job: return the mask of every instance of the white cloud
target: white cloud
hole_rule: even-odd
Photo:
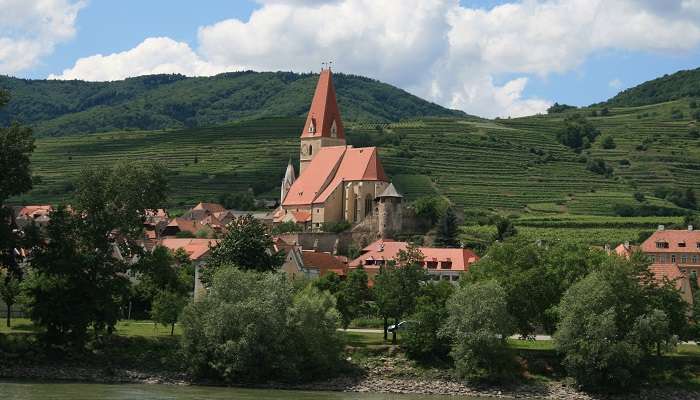
[[[79,79],[91,81],[108,81],[122,79],[133,76],[166,73],[178,73],[190,76],[206,76],[240,68],[239,66],[218,64],[213,64],[205,61],[192,51],[188,44],[163,37],[147,39],[133,49],[104,56],[100,54],[79,59],[72,68],[65,70],[59,75],[50,75],[48,79]]]
[[[199,28],[197,49],[165,38],[150,38],[131,50],[106,56],[99,55],[78,60],[75,66],[54,77],[104,80],[155,72],[178,72],[190,75],[205,75],[232,69],[316,71],[322,61],[333,60],[338,71],[364,75],[392,83],[436,102],[482,116],[513,116],[544,112],[552,101],[524,96],[529,76],[543,77],[576,69],[595,52],[610,49],[663,52],[679,52],[691,50],[700,43],[700,0],[557,0],[512,2],[489,9],[465,8],[454,0],[257,0],[262,6],[246,21],[230,19]],[[503,76],[512,77],[503,84],[494,83]]]
[[[0,0],[0,74],[13,74],[32,67],[39,63],[42,57],[52,53],[56,45],[75,37],[75,20],[80,9],[86,4],[82,1],[54,0]]]

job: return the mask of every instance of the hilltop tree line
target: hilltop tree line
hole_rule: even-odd
[[[152,75],[111,82],[97,82],[20,79],[0,76],[0,89],[10,90],[14,95],[7,107],[0,111],[0,123],[7,124],[16,121],[32,126],[37,136],[58,136],[74,134],[126,130],[153,130],[198,127],[216,125],[243,118],[280,117],[303,117],[308,110],[318,75],[287,72],[264,72],[246,71],[220,74],[215,76],[190,78],[180,75]],[[344,119],[386,122],[424,116],[463,116],[462,112],[447,109],[421,99],[395,87],[370,79],[353,75],[335,74],[334,80]]]

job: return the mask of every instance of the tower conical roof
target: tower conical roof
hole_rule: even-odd
[[[344,138],[344,130],[337,102],[335,89],[332,80],[332,73],[330,69],[326,69],[321,71],[309,112],[301,136],[302,138],[319,137],[327,137]]]
[[[400,194],[398,192],[393,184],[394,183],[390,183],[388,187],[377,197],[380,198],[384,198],[389,197],[402,198],[404,197]]]

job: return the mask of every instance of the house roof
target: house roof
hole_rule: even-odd
[[[637,246],[633,246],[628,243],[622,243],[617,246],[614,250],[615,254],[616,254],[621,257],[628,258],[630,258],[633,252],[637,251],[640,248]]]
[[[479,258],[472,250],[460,248],[441,248],[419,247],[419,249],[424,256],[424,261],[448,261],[452,263],[450,270],[455,271],[466,271],[472,263],[476,262]],[[408,246],[408,242],[389,241],[378,240],[363,249],[363,254],[349,263],[350,267],[356,267],[364,264],[367,259],[381,260],[395,260],[400,250],[405,250]],[[365,266],[366,269],[373,266]]]
[[[332,80],[332,73],[330,69],[326,69],[321,71],[309,112],[303,129],[301,135],[302,138],[309,137],[332,137],[331,131],[334,121],[336,125],[336,138],[344,138],[344,130],[337,102],[335,89]],[[310,131],[309,126],[313,126],[313,130]]]
[[[179,239],[181,238],[165,238],[160,241],[159,244],[170,249],[170,250],[175,251],[181,248],[186,251],[191,261],[197,261],[208,255],[210,249],[218,244],[219,240],[217,239],[209,239],[187,238]]]
[[[337,257],[327,252],[307,251],[303,251],[301,252],[304,268],[310,268],[319,269],[319,276],[322,276],[330,272],[334,272],[341,276],[346,274],[346,270],[347,264]]]
[[[378,156],[377,147],[353,148],[349,146],[322,147],[305,170],[293,184],[284,200],[283,205],[287,206],[294,205],[308,205],[325,202],[330,195],[342,182],[357,181],[388,181]]]
[[[211,212],[209,213],[214,213],[226,211],[225,207],[219,204],[215,203],[206,203],[200,202],[191,210],[205,210]]]
[[[657,230],[645,241],[641,244],[641,250],[646,253],[671,252],[700,252],[700,248],[698,248],[698,243],[700,243],[700,231],[696,230]],[[657,248],[656,243],[658,242],[664,242],[668,243],[668,248]],[[681,243],[685,243],[685,247],[680,246]]]
[[[179,217],[171,220],[168,224],[166,228],[171,227],[169,228],[176,227],[181,231],[187,231],[192,233],[196,233],[196,232],[204,227],[204,226],[197,221]]]

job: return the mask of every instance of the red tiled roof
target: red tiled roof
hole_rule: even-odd
[[[378,151],[376,147],[358,148],[353,148],[349,146],[334,146],[321,148],[305,170],[291,187],[283,202],[283,206],[308,205],[325,202],[331,194],[342,182],[359,181],[388,181],[378,156]]]
[[[17,215],[19,217],[27,216],[30,217],[34,217],[40,215],[46,215],[50,213],[53,209],[51,205],[29,205],[21,208]]]
[[[305,170],[293,184],[283,202],[284,206],[295,205],[310,205],[318,196],[325,187],[331,180],[341,161],[346,150],[345,146],[322,147]]]
[[[301,252],[303,263],[305,268],[314,268],[319,269],[319,276],[322,276],[329,272],[334,272],[339,275],[342,276],[346,274],[346,264],[339,258],[329,253],[312,251],[303,251]]]
[[[641,250],[646,253],[671,252],[700,252],[700,248],[698,248],[698,243],[700,243],[700,231],[696,230],[656,230],[641,246]],[[668,248],[657,248],[656,243],[658,242],[664,242],[668,243]],[[680,247],[679,243],[685,243],[685,247]]]
[[[196,205],[193,209],[194,210],[205,210],[211,212],[209,213],[214,213],[226,211],[225,207],[219,204],[215,203],[206,203],[200,202],[200,203]]]
[[[337,103],[336,94],[332,80],[332,73],[330,69],[321,71],[309,112],[302,132],[301,137],[332,137],[331,130],[334,120],[336,124],[336,138],[344,138],[344,130],[339,110]],[[313,133],[308,130],[312,124],[314,128]]]
[[[446,261],[452,263],[450,270],[457,271],[466,271],[472,263],[478,261],[478,256],[472,251],[468,249],[456,248],[441,248],[420,247],[418,248],[424,256],[424,260],[435,261]],[[386,241],[378,240],[363,249],[364,254],[348,263],[352,267],[356,267],[365,264],[365,260],[369,259],[380,260],[394,260],[400,250],[405,250],[408,246],[408,242]],[[371,265],[364,268],[372,267]],[[439,267],[438,270],[443,270]]]
[[[305,211],[300,211],[296,212],[292,212],[292,214],[296,222],[307,222],[311,221],[311,212]]]
[[[314,201],[314,203],[324,203],[341,182],[358,181],[388,181],[378,157],[376,147],[368,147],[366,148],[348,148],[342,158],[342,161],[332,181],[326,188]]]
[[[183,238],[184,239],[176,238],[167,238],[161,240],[159,244],[170,249],[170,250],[175,251],[181,248],[186,251],[192,261],[196,261],[207,255],[211,247],[217,246],[219,239],[205,239]]]
[[[183,218],[173,218],[170,222],[166,227],[166,229],[171,228],[177,227],[181,231],[186,231],[190,232],[194,234],[195,233],[204,227],[204,226],[196,221]]]

